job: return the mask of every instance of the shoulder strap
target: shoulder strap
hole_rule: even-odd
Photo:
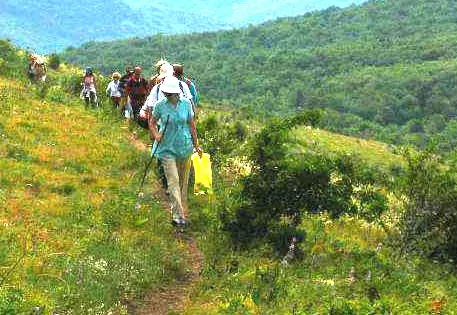
[[[184,91],[182,84],[182,81],[179,81],[179,86],[183,94],[185,94]]]
[[[192,82],[191,81],[187,76],[185,81],[186,83],[190,88]]]
[[[159,96],[159,91],[161,84],[160,82],[157,86],[156,95],[156,99],[158,102]]]

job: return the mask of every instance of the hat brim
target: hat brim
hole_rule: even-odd
[[[169,73],[163,73],[161,74],[160,74],[156,77],[159,79],[163,79],[168,76],[169,76],[173,75]]]
[[[180,94],[181,92],[180,87],[176,88],[164,86],[162,88],[161,86],[161,91],[166,93],[175,94]]]

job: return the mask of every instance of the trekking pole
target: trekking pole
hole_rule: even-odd
[[[165,134],[167,127],[169,119],[169,115],[168,114],[167,118],[162,135],[162,139],[158,141],[156,146],[152,154],[150,159],[147,164],[142,178],[139,190],[137,195],[137,199],[135,209],[137,210],[141,207],[140,203],[140,199],[142,199],[144,195],[143,192],[142,192],[146,176],[154,158],[156,152]]]

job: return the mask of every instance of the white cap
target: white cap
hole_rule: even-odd
[[[166,76],[164,80],[160,87],[162,91],[162,92],[176,94],[180,94],[181,92],[181,90],[179,86],[179,81],[176,77],[172,76]]]
[[[164,63],[166,64],[161,65],[159,72],[158,78],[160,79],[164,78],[168,76],[172,76],[174,70],[172,65],[168,63]]]

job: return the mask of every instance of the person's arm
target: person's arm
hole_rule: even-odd
[[[196,126],[195,118],[190,102],[188,102],[188,121],[193,145],[200,158],[202,157],[203,152],[200,146],[197,133]]]
[[[107,96],[110,96],[111,94],[112,83],[111,81],[108,85],[106,90],[105,93]]]
[[[158,120],[159,122],[161,116],[160,113],[160,108],[155,106],[154,110],[148,108],[148,124],[150,132],[150,139],[152,140],[161,141],[162,137],[158,130]]]
[[[130,95],[132,90],[132,80],[130,79],[126,82],[125,87],[125,93],[128,95]]]
[[[193,117],[189,122],[190,130],[192,138],[193,145],[200,158],[202,157],[203,152],[201,148],[200,147],[199,141],[198,139],[196,127],[195,120]]]
[[[187,84],[183,81],[181,81],[182,83],[183,93],[185,98],[188,99],[192,104],[193,102],[193,98],[190,90]]]
[[[162,136],[159,132],[157,126],[158,119],[152,114],[150,114],[149,117],[148,123],[150,132],[150,136],[151,140],[161,141],[162,137]]]

